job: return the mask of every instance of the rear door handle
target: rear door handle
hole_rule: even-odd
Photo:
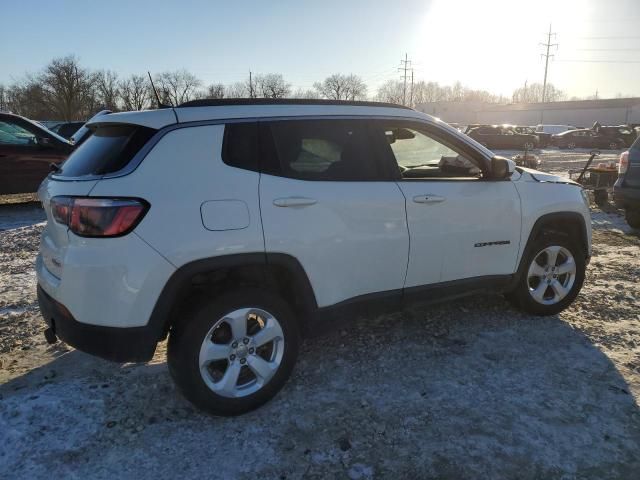
[[[444,202],[446,198],[441,196],[430,194],[427,194],[423,195],[414,196],[413,199],[414,203],[432,204]]]
[[[284,198],[279,198],[274,200],[273,203],[275,206],[282,207],[299,207],[310,206],[316,204],[317,200],[311,198],[303,197],[288,197]]]

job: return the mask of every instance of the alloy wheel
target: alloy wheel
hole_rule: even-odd
[[[551,305],[556,304],[565,298],[571,290],[574,284],[576,277],[576,263],[574,258],[570,251],[566,248],[561,246],[548,246],[536,254],[531,263],[527,275],[527,283],[529,292],[532,298],[537,302],[544,305]]]
[[[200,373],[206,385],[215,393],[224,397],[237,398],[253,394],[267,384],[278,370],[283,358],[285,342],[282,328],[276,317],[264,310],[257,308],[242,308],[229,313],[215,323],[203,340],[199,355]]]
[[[569,149],[573,149],[577,146],[576,145],[574,142],[570,142],[567,144],[567,148]]]

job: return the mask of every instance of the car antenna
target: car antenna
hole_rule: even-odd
[[[172,108],[172,106],[170,105],[163,104],[160,99],[159,95],[152,79],[152,77],[149,71],[148,70],[148,74],[151,85],[157,101],[157,108],[159,109],[168,108]]]

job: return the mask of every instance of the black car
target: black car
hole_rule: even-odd
[[[637,132],[631,127],[627,125],[621,125],[617,126],[600,126],[596,131],[607,138],[618,139],[624,143],[624,147],[629,147],[635,142],[638,137]]]
[[[35,192],[42,181],[48,174],[50,170],[50,164],[60,164],[69,155],[73,148],[72,144],[64,138],[37,123],[17,115],[6,113],[0,113],[0,195]]]
[[[520,133],[516,132],[512,126],[502,126],[482,125],[480,126],[470,126],[466,132],[469,136],[483,145],[490,149],[523,149],[530,150],[538,147],[538,140],[537,135]]]
[[[65,138],[70,139],[78,130],[80,128],[84,125],[84,122],[66,122],[58,124],[51,128],[52,131]]]
[[[637,139],[628,151],[622,153],[620,157],[619,174],[618,178],[614,186],[614,200],[617,206],[624,209],[627,222],[631,227],[640,229],[640,139]]]
[[[577,130],[571,130],[557,134],[552,136],[551,144],[559,148],[565,148],[569,149],[580,148],[592,148],[618,150],[625,147],[624,141],[618,138],[613,137],[598,133],[591,129],[579,129]]]
[[[542,132],[537,132],[536,127],[528,126],[514,126],[513,129],[516,132],[520,134],[527,134],[536,136],[538,140],[538,147],[542,148],[548,146],[551,141],[551,134]]]

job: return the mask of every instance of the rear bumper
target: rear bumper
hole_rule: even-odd
[[[40,309],[46,323],[61,340],[79,350],[105,359],[117,362],[142,362],[150,360],[153,356],[157,343],[157,335],[147,327],[120,328],[86,324],[77,321],[65,306],[55,300],[50,296],[38,284],[37,291],[37,296]]]

